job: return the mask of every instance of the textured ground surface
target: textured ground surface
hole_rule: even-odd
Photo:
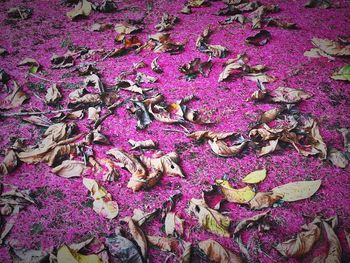
[[[102,132],[109,137],[112,145],[95,147],[96,156],[102,156],[111,147],[119,147],[129,151],[128,139],[152,139],[159,142],[160,147],[164,152],[175,151],[180,152],[181,162],[186,178],[165,177],[151,190],[134,193],[125,186],[131,175],[121,170],[122,177],[115,183],[101,182],[120,205],[120,214],[117,219],[107,220],[97,215],[89,205],[90,197],[80,178],[74,179],[65,179],[52,174],[46,164],[30,165],[22,164],[16,171],[0,180],[25,189],[30,189],[38,204],[29,206],[21,212],[15,225],[7,239],[18,240],[24,248],[43,249],[80,240],[87,235],[104,236],[112,232],[119,223],[118,219],[131,214],[134,208],[149,210],[159,206],[174,193],[181,191],[184,195],[175,208],[185,219],[185,240],[195,241],[212,238],[239,254],[238,245],[230,239],[217,237],[198,228],[196,219],[185,211],[191,198],[200,198],[202,190],[224,176],[238,181],[251,171],[265,167],[269,170],[267,179],[259,185],[259,191],[266,191],[278,185],[297,180],[322,179],[322,187],[313,198],[286,204],[271,211],[276,223],[268,233],[262,234],[252,231],[243,236],[245,241],[258,235],[264,253],[254,256],[261,262],[298,262],[284,259],[276,251],[273,246],[300,231],[301,225],[305,223],[305,216],[313,217],[318,213],[328,216],[339,215],[340,222],[337,232],[344,250],[344,262],[349,259],[349,249],[346,242],[344,230],[350,228],[350,214],[349,197],[350,183],[349,168],[342,170],[313,157],[303,157],[291,148],[258,158],[253,150],[247,150],[238,158],[220,158],[212,154],[208,144],[197,144],[180,133],[164,131],[164,129],[181,129],[155,121],[144,131],[136,131],[136,121],[123,107],[103,124]],[[178,14],[180,21],[170,32],[174,40],[186,43],[184,52],[178,55],[160,54],[159,63],[164,70],[157,83],[144,85],[157,89],[170,102],[191,94],[197,95],[200,100],[191,103],[191,107],[213,112],[213,118],[218,122],[211,129],[219,131],[238,131],[246,134],[251,118],[259,110],[268,110],[271,106],[267,104],[256,104],[244,101],[256,88],[256,83],[246,80],[218,83],[217,79],[225,59],[213,58],[214,66],[209,78],[199,77],[190,82],[183,79],[178,66],[196,57],[206,59],[207,55],[195,50],[195,40],[207,25],[212,25],[214,32],[210,43],[225,45],[230,51],[228,58],[234,58],[237,54],[246,52],[251,59],[252,64],[259,63],[267,65],[271,69],[269,73],[277,77],[276,81],[266,86],[271,89],[283,86],[302,88],[314,96],[299,106],[301,111],[312,114],[319,122],[322,136],[327,145],[342,149],[342,136],[336,129],[349,126],[350,116],[349,111],[350,87],[344,82],[331,80],[329,76],[338,68],[345,64],[345,59],[337,59],[331,63],[326,58],[312,59],[302,55],[312,47],[310,40],[314,37],[334,39],[339,35],[349,35],[350,7],[347,2],[339,2],[340,8],[322,9],[305,9],[302,1],[277,1],[282,11],[273,15],[295,23],[300,26],[300,30],[287,30],[269,27],[272,37],[271,42],[262,47],[246,46],[245,38],[256,33],[247,25],[232,24],[223,26],[218,23],[226,18],[213,14],[224,5],[216,1],[209,7],[194,9],[191,15],[179,14],[184,1],[154,1],[152,12],[145,20],[145,30],[138,35],[144,42],[149,34],[155,33],[154,26],[163,12]],[[102,48],[108,50],[115,47],[113,30],[102,32],[90,32],[86,30],[95,22],[121,22],[130,17],[141,17],[146,5],[144,1],[127,1],[119,3],[120,7],[135,7],[111,14],[92,13],[89,18],[75,22],[69,21],[65,14],[70,8],[60,5],[58,1],[5,1],[0,6],[1,37],[0,45],[8,50],[10,55],[0,59],[0,67],[4,69],[30,94],[27,83],[41,81],[32,77],[25,77],[28,68],[15,67],[25,56],[37,59],[47,74],[46,78],[67,83],[78,83],[84,79],[72,73],[72,78],[61,78],[68,70],[51,70],[50,59],[53,53],[63,54],[67,51],[61,44],[68,39],[77,45],[98,49]],[[131,53],[125,56],[107,59],[97,64],[101,71],[101,78],[107,87],[113,86],[115,77],[122,71],[130,68],[134,62],[142,60],[148,65],[158,55],[146,50],[138,54]],[[23,137],[32,145],[41,138],[41,130],[16,118],[1,119],[0,146],[3,150],[9,145],[11,136]],[[34,8],[33,16],[27,20],[8,23],[6,13],[9,8],[18,5]],[[244,206],[226,204],[222,211],[228,212],[234,223],[257,213]],[[24,108],[54,109],[33,96]],[[167,254],[151,249],[149,253],[149,262],[163,262]],[[161,225],[156,221],[144,229],[147,234],[161,234]],[[0,262],[9,261],[8,249],[4,245],[0,250]],[[89,124],[85,120],[78,122],[81,131],[87,130]],[[139,71],[155,76],[149,67]],[[187,125],[190,130],[199,130],[197,126]],[[72,90],[62,88],[66,95]],[[5,97],[6,93],[2,91],[0,96]],[[90,173],[91,178],[97,177]]]

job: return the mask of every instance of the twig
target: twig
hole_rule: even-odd
[[[163,131],[174,132],[183,133],[183,134],[186,132],[179,130],[174,129],[170,129],[166,128],[168,129],[163,129]]]
[[[23,116],[40,115],[48,114],[53,113],[69,112],[73,110],[71,109],[64,109],[60,110],[45,111],[33,112],[23,112],[5,113],[0,113],[0,116],[3,117],[8,117]]]
[[[64,83],[64,81],[58,81],[60,80],[56,81],[50,80],[43,77],[37,75],[33,73],[29,73],[30,76],[40,79],[44,81],[50,82],[53,83]]]

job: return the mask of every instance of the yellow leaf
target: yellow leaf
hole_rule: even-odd
[[[266,173],[267,173],[266,169],[261,169],[263,170],[258,170],[250,173],[246,176],[243,178],[242,182],[249,184],[254,184],[258,183],[262,181],[266,178]]]
[[[87,178],[84,178],[83,181],[84,186],[91,192],[91,195],[94,199],[98,199],[103,197],[106,196],[107,192],[103,187],[99,186],[97,182],[95,180]]]
[[[321,180],[316,180],[314,181],[301,181],[293,182],[273,188],[272,192],[276,194],[283,194],[283,196],[282,200],[284,201],[293,202],[291,201],[296,201],[308,198],[315,194],[321,185]]]
[[[253,199],[256,193],[253,191],[251,187],[247,186],[243,188],[237,189],[233,188],[229,183],[228,181],[224,180],[217,180],[216,182],[225,196],[226,200],[230,202],[238,203],[242,204],[247,203],[252,199]]]
[[[57,262],[60,263],[68,263],[66,262],[75,263],[102,263],[101,259],[96,255],[83,255],[71,250],[65,245],[58,250],[57,257]]]

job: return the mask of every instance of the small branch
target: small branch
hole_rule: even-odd
[[[29,73],[30,76],[40,79],[44,81],[50,82],[53,83],[64,83],[64,81],[55,81],[47,79],[43,77],[37,75],[33,73]]]
[[[3,117],[10,117],[23,116],[40,115],[55,113],[68,112],[72,111],[72,109],[63,109],[61,110],[44,111],[34,112],[23,112],[5,113],[0,113],[0,116]]]

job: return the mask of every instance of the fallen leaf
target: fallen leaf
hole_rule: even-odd
[[[220,24],[230,24],[234,22],[239,22],[240,24],[244,24],[247,18],[243,15],[241,14],[238,14],[231,16],[223,21],[224,22],[220,22]]]
[[[332,74],[331,78],[337,80],[339,80],[350,81],[350,63],[349,65],[343,66],[343,67],[339,69],[339,71]]]
[[[90,2],[86,0],[79,0],[78,4],[76,5],[74,9],[66,13],[67,17],[73,20],[83,17],[85,17],[89,16],[92,10],[92,6]]]
[[[327,240],[328,238],[329,248],[328,253],[323,262],[328,263],[341,263],[342,261],[342,248],[339,240],[334,230],[338,223],[338,219],[337,217],[333,217],[327,220],[323,220],[323,226],[326,232]]]
[[[290,103],[295,103],[311,98],[311,95],[308,94],[304,91],[300,89],[296,89],[285,87],[280,87],[270,92],[271,100],[271,101],[275,102]]]
[[[229,231],[229,227],[231,223],[230,218],[221,214],[217,211],[208,207],[208,206],[203,199],[196,199],[192,198],[189,207],[189,211],[195,214],[198,219],[200,226],[210,232],[217,235],[225,237],[230,237],[231,235]]]
[[[151,68],[154,72],[158,73],[162,73],[163,71],[161,67],[159,66],[158,61],[159,57],[156,57],[156,58],[152,60],[151,64]]]
[[[105,13],[112,13],[118,10],[118,9],[115,2],[112,0],[103,0],[101,4],[97,4],[96,9],[97,11]]]
[[[253,226],[262,223],[262,221],[264,221],[268,215],[269,215],[270,211],[266,211],[268,212],[261,213],[246,219],[244,219],[238,223],[234,231],[234,235],[236,236],[241,233],[240,232]]]
[[[274,120],[278,117],[282,110],[280,109],[282,108],[274,108],[264,112],[263,112],[259,118],[259,123],[268,123]]]
[[[314,36],[311,41],[314,46],[320,50],[328,55],[333,56],[349,56],[350,54],[350,45],[345,45],[347,46],[343,47],[338,43],[334,41],[327,39],[315,38]]]
[[[244,204],[248,203],[249,201],[253,199],[256,193],[253,191],[251,187],[247,186],[243,188],[237,189],[233,188],[228,181],[224,180],[216,180],[216,185],[220,188],[226,199],[229,202]]]
[[[197,131],[187,135],[187,136],[196,140],[208,139],[213,140],[221,140],[225,139],[229,137],[239,135],[235,132],[224,132],[206,131]]]
[[[120,235],[113,235],[106,238],[106,244],[109,252],[112,256],[114,259],[119,260],[122,262],[142,263],[144,262],[135,244],[131,241],[125,238]]]
[[[71,160],[65,160],[60,165],[53,168],[52,171],[54,173],[60,176],[66,178],[79,177],[89,168],[85,166],[84,162]]]
[[[192,12],[191,7],[190,7],[186,5],[181,9],[180,13],[181,12],[183,14],[191,14]]]
[[[125,218],[122,220],[128,223],[129,230],[132,236],[141,250],[141,255],[144,257],[142,258],[147,258],[148,243],[145,235],[140,227],[132,218],[128,217],[126,218]]]
[[[131,139],[127,141],[132,147],[132,149],[145,149],[156,148],[157,144],[152,140],[151,139],[143,141],[136,141]]]
[[[210,239],[198,242],[198,247],[205,253],[209,260],[214,262],[221,263],[243,263],[243,259],[222,246],[217,242],[214,240]]]
[[[277,195],[283,195],[282,200],[285,201],[289,202],[301,200],[308,198],[315,194],[321,185],[321,180],[317,180],[313,181],[301,181],[293,182],[276,187],[272,189],[272,192]]]
[[[12,7],[14,8],[10,8],[7,12],[8,17],[11,18],[16,19],[20,19],[24,20],[30,18],[32,16],[33,10],[31,8],[19,7]]]
[[[308,8],[313,8],[317,7],[326,9],[331,7],[331,1],[329,0],[309,0],[303,5]]]
[[[5,100],[0,103],[0,108],[3,109],[9,109],[16,108],[22,105],[25,101],[29,99],[29,98],[25,92],[19,87],[15,81],[13,82],[13,86],[14,86],[12,91],[11,94],[6,97]]]
[[[276,248],[283,256],[288,257],[301,257],[307,254],[312,249],[316,242],[320,239],[321,231],[320,225],[321,221],[317,216],[312,223],[302,226],[302,232],[298,233],[297,237],[284,242],[277,245]]]
[[[263,170],[257,170],[253,172],[252,172],[245,176],[242,180],[242,182],[250,184],[256,184],[264,180],[266,177],[267,172],[266,169],[261,169]]]
[[[38,61],[32,58],[25,58],[16,65],[18,66],[30,66],[29,72],[34,74],[37,73],[41,66],[38,62]]]
[[[327,159],[331,161],[332,164],[340,168],[346,168],[348,164],[348,159],[347,159],[345,154],[334,148],[330,148],[329,150]]]
[[[168,252],[175,252],[178,250],[179,250],[180,243],[178,239],[174,238],[163,237],[159,236],[147,236],[147,239],[151,245],[159,248],[160,250]]]
[[[91,26],[90,31],[98,32],[102,32],[107,30],[113,28],[113,25],[109,23],[95,23]]]
[[[161,20],[155,27],[156,30],[160,32],[163,31],[170,30],[173,26],[178,20],[178,17],[174,16],[175,15],[171,15],[168,13],[163,13],[162,18],[161,16]]]
[[[341,132],[343,137],[343,142],[345,151],[349,153],[350,153],[350,129],[342,128],[338,130],[340,131],[338,132]]]
[[[0,174],[3,175],[7,175],[15,169],[18,165],[18,159],[15,151],[11,149],[7,150],[6,150],[5,154],[5,158],[3,160],[0,165]]]
[[[242,152],[242,151],[245,147],[247,145],[248,141],[244,141],[232,146],[228,146],[224,141],[220,140],[208,140],[209,144],[213,152],[217,155],[221,157],[230,157],[235,156]]]
[[[269,31],[265,30],[261,30],[260,32],[253,36],[246,38],[246,43],[251,44],[257,46],[261,46],[265,45],[270,41],[271,37],[271,35]]]
[[[272,207],[272,205],[283,198],[283,194],[276,193],[270,192],[258,192],[255,196],[249,203],[251,209],[257,210],[265,208]]]
[[[166,215],[164,223],[165,228],[165,232],[167,236],[176,236],[174,237],[182,236],[184,231],[184,226],[183,228],[184,220],[180,218],[177,214],[173,212],[170,212],[166,214]]]
[[[62,97],[62,95],[56,85],[57,84],[53,84],[47,91],[46,95],[45,96],[45,100],[47,104],[52,105],[57,103]]]
[[[74,66],[74,59],[72,55],[68,53],[65,54],[61,56],[59,56],[55,54],[51,57],[52,68],[54,69],[58,69],[67,68]]]
[[[57,256],[57,263],[75,262],[78,263],[102,263],[102,260],[96,255],[84,255],[77,252],[73,251],[68,247],[65,245],[64,245],[58,249]]]

